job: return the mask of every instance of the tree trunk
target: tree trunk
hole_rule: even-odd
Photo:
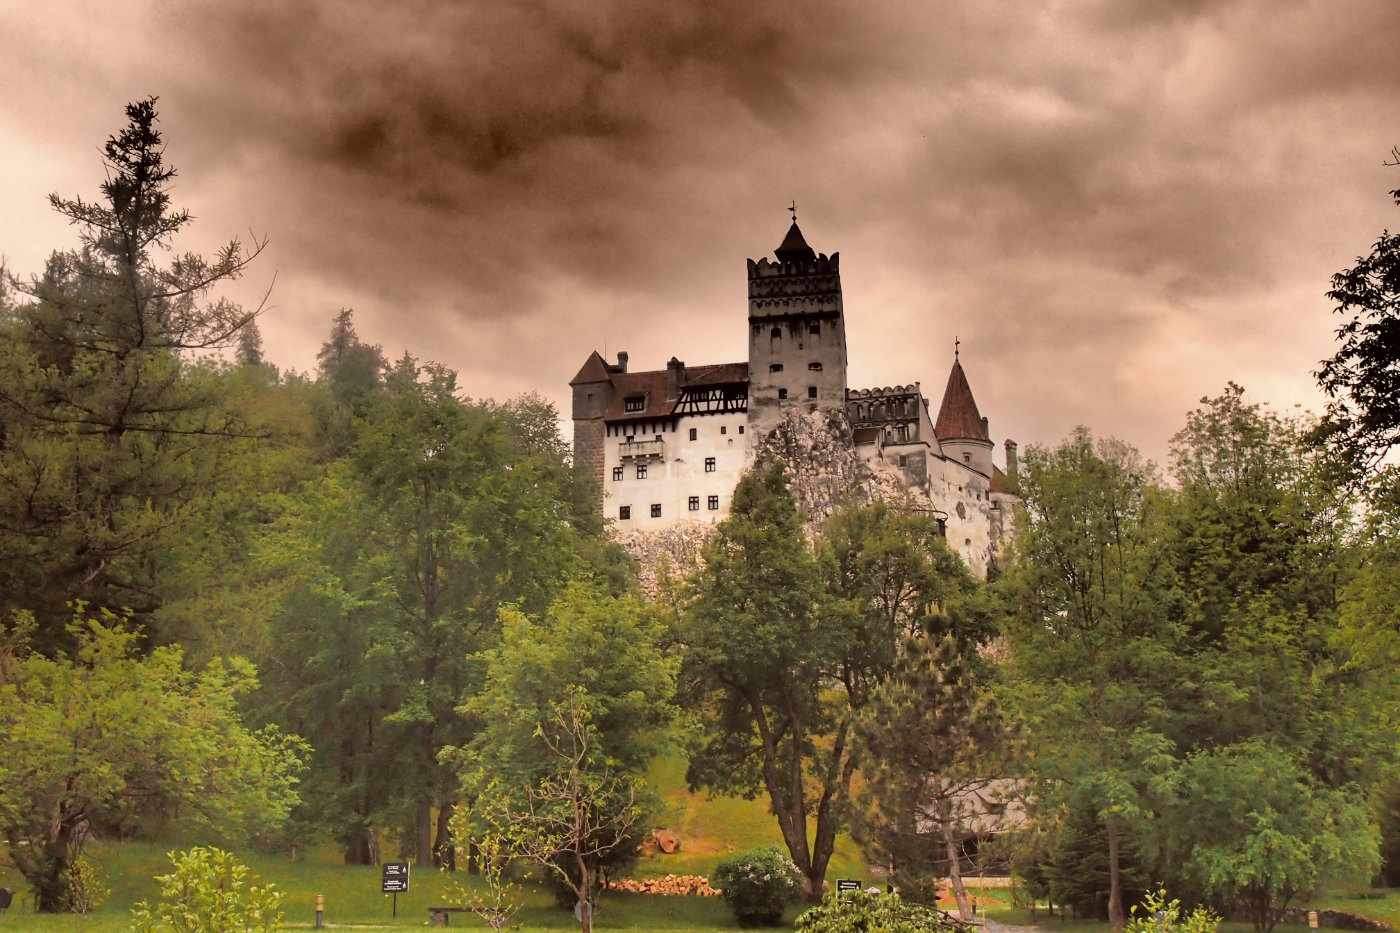
[[[1125,925],[1125,919],[1122,901],[1119,834],[1116,820],[1110,817],[1106,822],[1108,845],[1110,890],[1108,908],[1109,921],[1111,933],[1121,933]]]
[[[432,846],[432,839],[434,824],[432,816],[432,801],[423,799],[416,804],[414,817],[415,829],[415,846],[416,864],[421,868],[428,867],[434,864]]]
[[[973,918],[970,901],[962,878],[960,864],[961,854],[956,840],[954,822],[951,818],[951,813],[945,813],[941,825],[949,866],[950,886],[958,905],[959,919],[970,922]]]
[[[450,828],[450,822],[454,809],[453,803],[445,802],[441,804],[437,821],[436,838],[434,845],[434,867],[445,868],[449,871],[456,871],[455,850]]]

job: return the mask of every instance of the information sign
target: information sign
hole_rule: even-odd
[[[855,891],[860,891],[862,888],[860,880],[839,879],[836,884],[836,888],[838,892]]]
[[[382,865],[382,893],[407,893],[410,888],[410,865],[406,862],[389,862]]]

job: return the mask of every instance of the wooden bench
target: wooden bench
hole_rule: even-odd
[[[430,916],[429,927],[450,926],[450,913],[461,913],[468,912],[468,908],[458,907],[438,906],[440,907],[429,907],[428,910]]]

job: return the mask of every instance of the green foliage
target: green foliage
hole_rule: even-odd
[[[81,248],[53,253],[42,276],[9,283],[29,300],[0,308],[0,425],[5,435],[0,464],[0,609],[25,608],[37,614],[39,644],[51,651],[63,643],[67,601],[80,598],[107,609],[133,608],[143,621],[169,596],[164,555],[208,495],[229,479],[234,455],[264,432],[253,410],[239,404],[238,382],[208,354],[232,345],[256,314],[209,294],[219,282],[239,278],[264,244],[247,249],[234,239],[211,260],[186,253],[161,266],[154,258],[192,218],[171,208],[168,190],[176,171],[165,165],[153,98],[127,106],[128,126],[107,141],[101,203],[50,196],[51,205],[78,228]]]
[[[739,923],[744,926],[777,926],[786,907],[801,897],[805,880],[801,871],[793,861],[776,848],[764,847],[739,853],[721,861],[710,876],[711,887],[720,890]]]
[[[504,830],[498,829],[480,836],[474,841],[482,886],[466,886],[455,873],[447,885],[450,903],[465,907],[480,918],[493,930],[500,931],[521,908],[522,888],[507,876],[511,848],[508,835]],[[470,838],[460,821],[453,831],[461,838]]]
[[[847,508],[827,521],[819,549],[810,544],[781,462],[747,473],[736,488],[730,515],[704,550],[704,566],[690,582],[681,627],[686,650],[683,677],[685,704],[691,712],[689,784],[747,797],[766,795],[792,859],[805,876],[808,897],[817,897],[850,801],[851,782],[857,767],[853,730],[856,714],[890,673],[904,637],[918,634],[942,614],[941,605],[976,587],[958,560],[944,549],[933,522],[884,505]]]
[[[282,821],[298,800],[294,790],[306,745],[269,727],[255,732],[242,725],[237,703],[257,685],[252,666],[240,659],[212,663],[199,674],[184,669],[180,649],[158,648],[143,657],[137,650],[138,637],[120,620],[106,613],[100,619],[79,619],[71,628],[79,648],[76,659],[50,659],[32,651],[0,658],[0,734],[6,736],[6,754],[0,762],[0,832],[9,858],[34,888],[36,908],[47,912],[73,908],[72,872],[90,825],[127,826],[143,816],[181,813],[194,826],[233,836]]]
[[[1023,461],[1019,478],[1026,505],[1011,569],[1000,582],[1008,610],[1004,625],[1014,654],[1007,670],[1007,699],[1032,730],[1039,793],[1047,810],[1089,807],[1105,824],[1109,881],[1108,917],[1116,929],[1124,922],[1121,851],[1127,827],[1150,817],[1152,783],[1171,766],[1168,701],[1176,660],[1170,567],[1157,543],[1162,502],[1152,489],[1153,470],[1128,446],[1112,440],[1098,443],[1082,428],[1055,450],[1031,447]]]
[[[652,612],[628,597],[611,597],[589,584],[573,583],[562,592],[539,621],[516,609],[504,609],[501,645],[483,655],[487,668],[485,688],[462,708],[480,730],[468,748],[445,755],[461,764],[463,797],[472,803],[470,838],[487,837],[511,826],[531,837],[511,836],[511,843],[559,872],[579,901],[591,893],[603,872],[614,871],[633,861],[654,802],[641,777],[664,745],[666,729],[674,717],[676,659],[663,653],[662,644],[669,634]],[[581,808],[593,830],[573,832],[568,839],[551,839],[541,833],[556,831],[560,809]]]
[[[173,873],[156,878],[161,884],[160,901],[153,910],[145,901],[132,911],[132,933],[275,933],[283,929],[281,903],[284,895],[271,884],[259,888],[248,885],[248,869],[231,854],[216,848],[195,847],[179,855],[168,853],[174,867]]]
[[[810,908],[797,918],[796,929],[805,933],[936,933],[944,933],[955,928],[941,914],[927,908],[909,903],[894,895],[873,895],[862,892],[834,892],[826,895],[820,905]]]
[[[574,475],[561,460],[560,444],[544,444],[536,430],[528,450],[498,406],[461,401],[452,371],[405,357],[356,401],[344,457],[287,502],[278,520],[261,538],[259,558],[268,577],[291,582],[280,596],[269,634],[281,663],[269,680],[267,716],[312,739],[318,749],[308,781],[308,799],[355,862],[372,861],[376,826],[401,827],[421,865],[451,856],[447,828],[457,792],[456,773],[438,754],[445,748],[467,746],[480,726],[457,707],[485,687],[488,651],[499,642],[503,606],[542,615],[569,579],[597,576],[611,582],[612,549],[587,539],[570,491]],[[434,832],[432,809],[444,814]]]
[[[1145,895],[1139,904],[1134,904],[1131,910],[1131,917],[1126,927],[1126,933],[1217,933],[1222,919],[1208,907],[1198,905],[1188,914],[1184,914],[1179,900],[1166,901],[1166,890],[1160,889]]]

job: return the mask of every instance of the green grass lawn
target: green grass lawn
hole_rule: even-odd
[[[239,852],[260,883],[272,882],[287,895],[282,904],[288,924],[312,925],[316,894],[326,896],[326,925],[371,925],[386,929],[418,929],[427,925],[427,907],[445,903],[446,876],[433,870],[413,872],[411,893],[398,897],[399,920],[391,918],[391,898],[379,893],[380,869],[372,866],[346,866],[329,846],[294,859]],[[684,785],[684,758],[677,753],[657,761],[650,778],[665,803],[656,828],[670,828],[682,838],[682,850],[672,855],[659,854],[643,858],[633,873],[638,878],[678,874],[709,875],[718,861],[729,853],[764,844],[781,845],[781,836],[764,800],[748,801],[690,793]],[[155,900],[158,888],[154,877],[171,869],[166,853],[176,844],[95,843],[88,847],[87,856],[101,870],[113,894],[90,917],[21,915],[19,901],[0,922],[0,931],[54,931],[60,933],[124,933],[129,927],[129,909],[142,900]],[[597,928],[680,931],[737,930],[723,899],[611,893],[604,896],[594,921]],[[515,919],[522,931],[577,929],[571,913],[555,908],[549,893],[534,887],[526,891],[525,906]],[[827,877],[870,878],[858,848],[848,837],[841,836]],[[11,870],[0,868],[0,885],[24,891],[24,881]],[[485,930],[485,925],[470,914],[453,918],[453,927]],[[457,877],[472,885],[478,880],[460,873]]]

